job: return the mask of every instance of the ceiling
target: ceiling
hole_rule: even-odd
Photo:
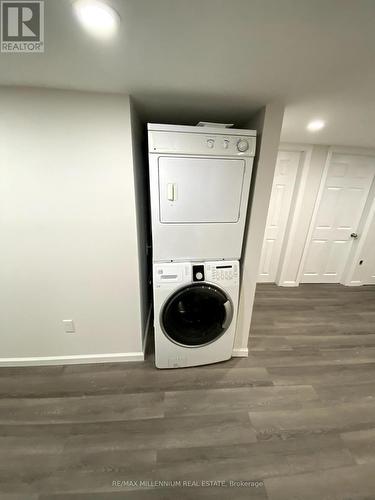
[[[46,0],[45,54],[0,54],[0,85],[36,86],[133,94],[146,120],[186,123],[200,121],[230,121],[239,126],[245,123],[252,112],[271,100],[282,100],[287,104],[282,134],[282,141],[375,147],[375,0],[107,0],[120,14],[122,21],[120,34],[110,42],[97,41],[83,31],[74,18],[70,0]],[[327,123],[326,129],[313,134],[306,131],[306,123],[313,118],[324,118]]]

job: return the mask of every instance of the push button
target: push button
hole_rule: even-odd
[[[204,265],[193,265],[193,281],[204,281],[205,278],[204,273]]]

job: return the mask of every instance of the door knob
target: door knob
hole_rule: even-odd
[[[358,238],[358,234],[354,232],[350,234],[351,238],[356,239]]]

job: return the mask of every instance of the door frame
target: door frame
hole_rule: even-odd
[[[322,198],[330,164],[333,154],[342,154],[362,156],[375,156],[375,150],[371,149],[350,147],[343,147],[331,146],[328,151],[323,171],[320,182],[318,193],[315,201],[314,208],[311,218],[307,235],[305,242],[301,260],[300,261],[297,276],[297,285],[300,284],[304,266],[306,261],[308,251],[314,229],[315,223]],[[356,254],[352,257],[351,262],[349,262],[353,245],[353,241],[352,240],[348,254],[348,259],[342,272],[338,284],[349,285],[349,277],[353,276],[355,263],[358,258]],[[368,232],[370,224],[368,220],[366,220],[364,229]],[[366,215],[362,213],[359,224],[360,225]],[[370,187],[369,196],[372,191]],[[375,182],[375,174],[374,176],[373,183]],[[375,199],[374,201],[374,211],[375,209]],[[349,269],[351,270],[351,274],[349,274]],[[357,282],[353,284],[361,284]]]
[[[291,257],[293,249],[293,241],[297,231],[299,218],[302,211],[304,194],[311,165],[311,157],[313,150],[313,145],[305,144],[300,144],[280,143],[278,151],[285,151],[300,152],[301,156],[297,171],[297,175],[293,191],[292,199],[290,207],[286,229],[283,238],[282,246],[276,274],[276,284],[279,286],[297,286],[300,282],[285,280],[285,276],[287,269],[287,265]]]
[[[281,246],[277,263],[274,282],[277,284],[278,278],[280,273],[280,269],[283,263],[283,248],[288,236],[288,230],[290,223],[292,209],[295,204],[295,199],[298,188],[301,175],[301,167],[303,163],[304,154],[303,145],[299,145],[283,143],[280,143],[278,151],[275,170],[272,185],[272,190],[268,210],[265,231],[263,239],[262,250],[258,274],[257,283],[271,283],[274,281],[259,281],[260,277],[260,267],[262,262],[264,246],[266,239],[267,227],[269,212],[271,207],[272,197],[276,174],[277,165],[280,153],[291,153],[295,152],[300,153],[296,171],[295,179],[292,190],[289,208],[286,220],[285,230],[281,237]]]

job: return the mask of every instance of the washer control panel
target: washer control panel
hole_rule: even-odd
[[[239,261],[219,261],[217,262],[211,262],[205,264],[205,271],[206,269],[205,277],[206,281],[221,283],[224,285],[232,281],[234,283],[238,283],[239,279]]]
[[[153,283],[156,288],[161,288],[163,287],[172,288],[179,284],[195,282],[209,282],[224,286],[238,285],[239,281],[239,261],[222,261],[190,262],[183,262],[155,263],[153,266]]]

